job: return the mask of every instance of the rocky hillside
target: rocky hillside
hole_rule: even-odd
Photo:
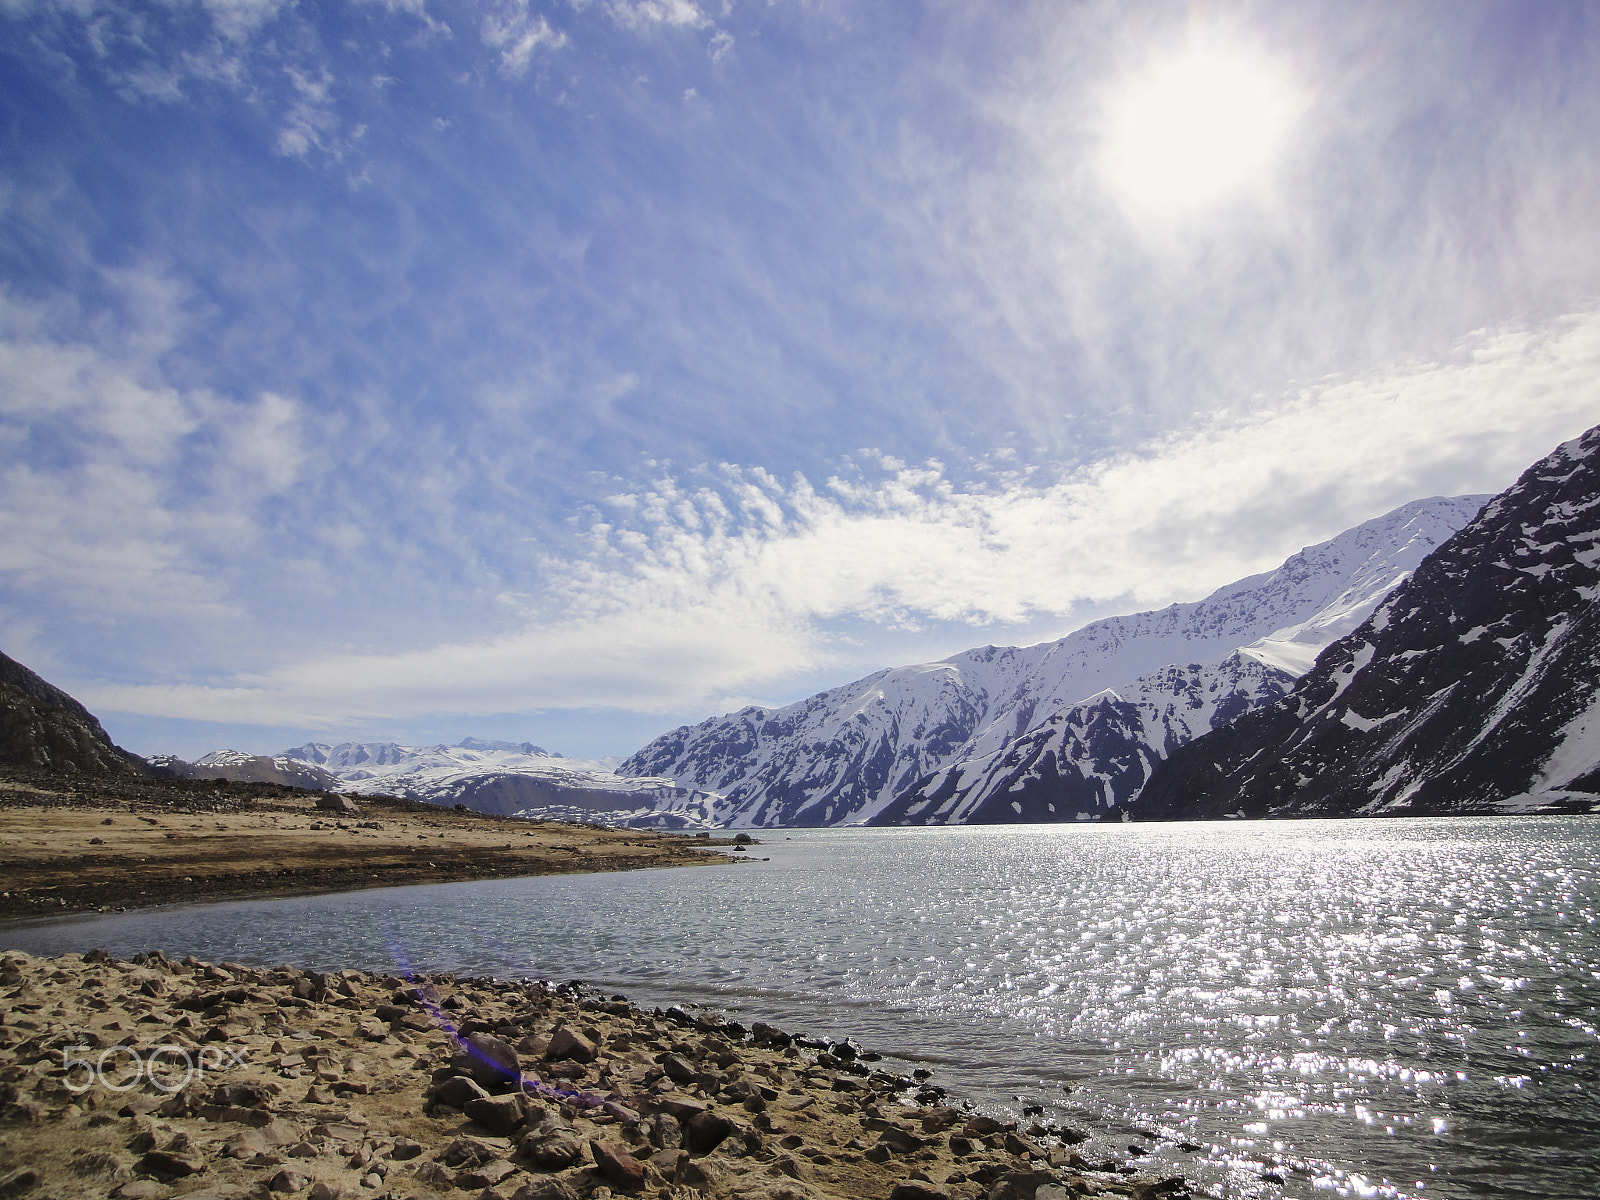
[[[1353,628],[1432,550],[1471,519],[1487,496],[1418,500],[1292,556],[1278,569],[1238,581],[1199,601],[1092,623],[1060,640],[1030,647],[982,647],[933,663],[887,670],[779,709],[752,707],[663,735],[621,764],[619,774],[663,777],[716,796],[716,823],[737,826],[806,826],[888,821],[937,822],[1063,820],[1112,815],[1136,797],[1154,762],[1181,743],[1287,691],[1321,648]]]
[[[76,700],[4,654],[0,654],[0,765],[55,771],[71,771],[98,775],[135,773],[142,761],[114,745],[98,720]]]
[[[282,756],[273,757],[227,749],[210,752],[192,763],[170,755],[156,755],[147,760],[153,771],[184,779],[223,779],[236,782],[267,783],[313,790],[337,790],[340,781],[331,772]]]
[[[1600,431],[1598,426],[1536,464],[1434,553],[1358,629],[1329,647],[1290,695],[1174,752],[1146,787],[1138,809],[1139,819],[1505,812],[1535,809],[1590,811],[1600,796]]]

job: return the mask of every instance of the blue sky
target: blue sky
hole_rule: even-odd
[[[135,751],[273,750],[307,739],[517,736],[578,756],[628,752],[661,730],[750,702],[785,702],[887,665],[1057,636],[1097,616],[1190,599],[1416,496],[1500,490],[1531,461],[1600,418],[1600,10],[1586,3],[1157,4],[395,0],[314,6],[267,0],[0,0],[0,648],[79,696]]]

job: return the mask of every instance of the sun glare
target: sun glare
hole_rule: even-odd
[[[1247,51],[1195,47],[1132,76],[1111,96],[1101,162],[1103,180],[1134,217],[1178,219],[1263,185],[1300,107],[1299,97],[1285,73],[1271,62]]]

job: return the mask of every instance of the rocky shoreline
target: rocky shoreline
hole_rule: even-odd
[[[170,960],[156,952],[123,962],[93,951],[47,959],[9,951],[0,962],[0,1196],[63,1200],[111,1195],[123,1200],[473,1196],[483,1200],[608,1200],[616,1194],[674,1200],[1065,1200],[1078,1195],[1160,1200],[1189,1194],[1182,1178],[1150,1176],[1119,1162],[1088,1163],[1073,1148],[1083,1135],[1066,1127],[1021,1126],[953,1105],[934,1083],[877,1070],[856,1044],[803,1042],[760,1022],[747,1029],[714,1013],[649,1010],[575,986],[446,976],[419,978]]]

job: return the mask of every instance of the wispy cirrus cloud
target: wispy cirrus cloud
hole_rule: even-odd
[[[577,554],[545,561],[546,592],[520,600],[523,614],[504,635],[391,655],[310,658],[221,687],[99,688],[94,699],[109,709],[301,726],[446,711],[526,711],[552,707],[599,707],[669,714],[762,698],[820,665],[861,671],[885,664],[852,643],[863,626],[906,632],[957,622],[1004,640],[1007,629],[1046,618],[1063,631],[1095,615],[1188,600],[1419,495],[1499,490],[1536,457],[1594,420],[1600,367],[1600,312],[1571,316],[1549,330],[1484,333],[1462,344],[1449,362],[1324,385],[1228,414],[1051,481],[1037,482],[998,463],[961,483],[940,463],[909,465],[880,454],[852,478],[780,479],[761,469],[722,465],[614,496]]]

